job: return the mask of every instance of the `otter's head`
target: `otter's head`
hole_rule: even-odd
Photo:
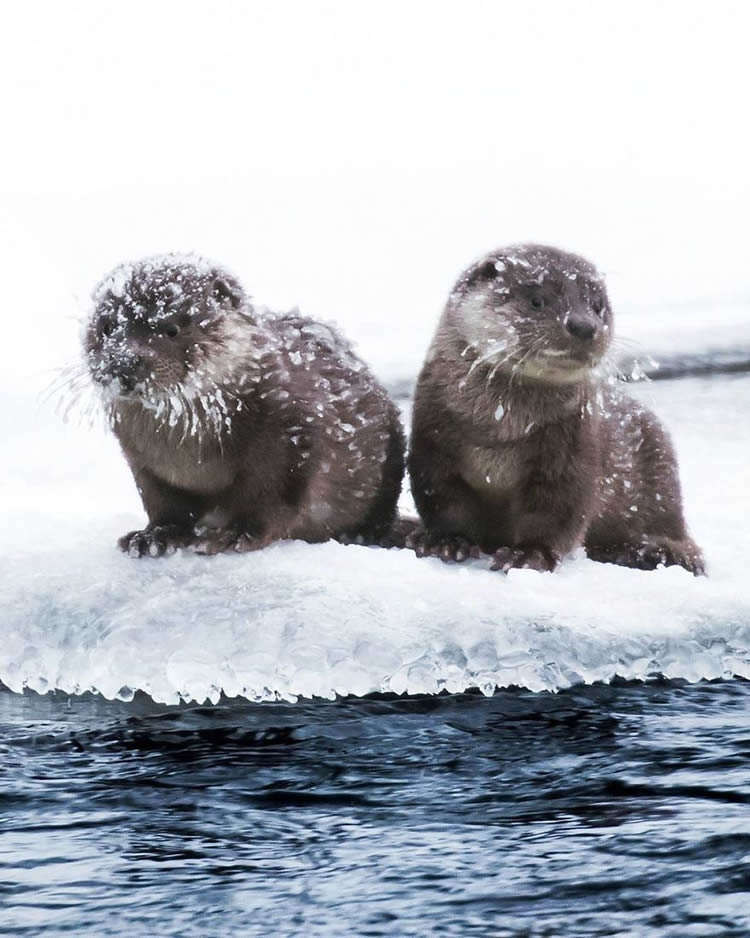
[[[153,397],[178,387],[199,383],[203,372],[210,372],[227,341],[228,323],[248,318],[246,297],[235,278],[214,264],[195,256],[165,255],[119,266],[103,279],[93,294],[94,308],[86,331],[85,345],[90,373],[95,381],[115,397]]]
[[[581,257],[542,245],[525,244],[494,251],[474,264],[462,275],[453,291],[446,313],[448,321],[461,337],[479,352],[478,359],[492,368],[501,369],[535,380],[557,383],[577,382],[601,361],[612,339],[613,317],[603,279],[594,266]]]

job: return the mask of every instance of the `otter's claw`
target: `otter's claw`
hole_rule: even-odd
[[[178,548],[186,546],[187,540],[183,531],[171,525],[153,525],[141,530],[131,531],[118,539],[118,548],[133,558],[139,558],[144,556],[157,557],[174,553]]]
[[[546,572],[554,570],[558,563],[558,559],[550,552],[540,548],[501,548],[495,552],[490,569],[494,571],[499,571],[506,573],[511,569],[523,568]]]
[[[406,547],[415,551],[417,557],[436,557],[447,563],[460,563],[471,557],[477,559],[480,555],[480,548],[461,536],[432,535],[422,529],[418,529],[407,536],[405,543]]]
[[[217,530],[208,532],[202,532],[190,546],[195,553],[205,555],[213,555],[226,552],[246,553],[259,550],[270,544],[272,539],[255,537],[247,533],[234,530]]]

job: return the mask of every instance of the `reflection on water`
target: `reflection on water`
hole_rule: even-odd
[[[63,933],[178,935],[268,934],[745,935],[750,928],[750,683],[737,681],[696,685],[662,684],[583,687],[556,695],[505,690],[488,699],[478,695],[369,699],[168,709],[139,696],[130,704],[0,693],[2,734],[0,876],[2,934]]]

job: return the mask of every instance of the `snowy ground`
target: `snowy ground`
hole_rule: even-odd
[[[61,688],[72,693],[89,689],[127,698],[139,688],[161,701],[216,699],[220,693],[262,698],[396,691],[427,692],[513,685],[554,689],[577,682],[660,673],[689,680],[737,674],[750,678],[750,587],[745,568],[750,497],[741,471],[750,456],[750,376],[709,378],[636,385],[633,391],[651,403],[671,427],[681,459],[688,519],[707,556],[711,577],[697,580],[678,568],[646,573],[573,559],[554,575],[515,570],[507,577],[488,572],[485,560],[454,568],[404,552],[335,545],[279,544],[254,555],[208,558],[180,554],[167,559],[134,561],[114,549],[115,537],[142,522],[141,506],[115,442],[101,430],[60,422],[51,405],[8,390],[2,394],[2,437],[8,442],[2,470],[3,490],[10,494],[3,526],[4,565],[0,580],[3,641],[0,647],[0,679],[13,690]]]

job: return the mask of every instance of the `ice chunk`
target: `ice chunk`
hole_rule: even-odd
[[[155,561],[135,561],[116,552],[107,536],[89,544],[83,539],[35,558],[18,559],[2,580],[4,640],[0,649],[0,679],[13,690],[58,688],[71,693],[93,690],[122,699],[139,689],[164,702],[217,700],[221,692],[255,700],[390,691],[418,693],[520,685],[536,690],[556,690],[576,682],[646,677],[654,671],[691,680],[739,674],[750,679],[750,595],[731,596],[722,585],[673,568],[647,573],[574,559],[553,575],[520,570],[505,576],[487,571],[486,560],[451,567],[401,551],[337,545],[279,544],[252,555],[205,558],[182,553]]]
[[[385,691],[431,692],[478,687],[485,693],[510,684],[553,690],[576,682],[645,677],[655,672],[690,680],[738,674],[750,679],[750,586],[745,569],[746,520],[750,498],[737,469],[750,457],[749,377],[729,381],[636,385],[632,392],[657,409],[673,433],[680,458],[688,519],[708,558],[710,579],[696,579],[677,567],[646,573],[573,558],[555,575],[513,570],[507,577],[487,571],[487,559],[450,566],[403,551],[295,543],[278,544],[255,554],[209,558],[179,553],[169,558],[132,560],[115,550],[115,537],[143,522],[136,489],[115,440],[103,431],[61,425],[52,412],[29,423],[35,405],[18,393],[0,400],[0,427],[8,443],[0,473],[9,497],[0,531],[3,556],[0,591],[3,640],[0,644],[0,680],[14,691],[61,689],[72,694],[91,689],[120,700],[141,689],[161,701],[217,699],[221,692],[257,700]]]

